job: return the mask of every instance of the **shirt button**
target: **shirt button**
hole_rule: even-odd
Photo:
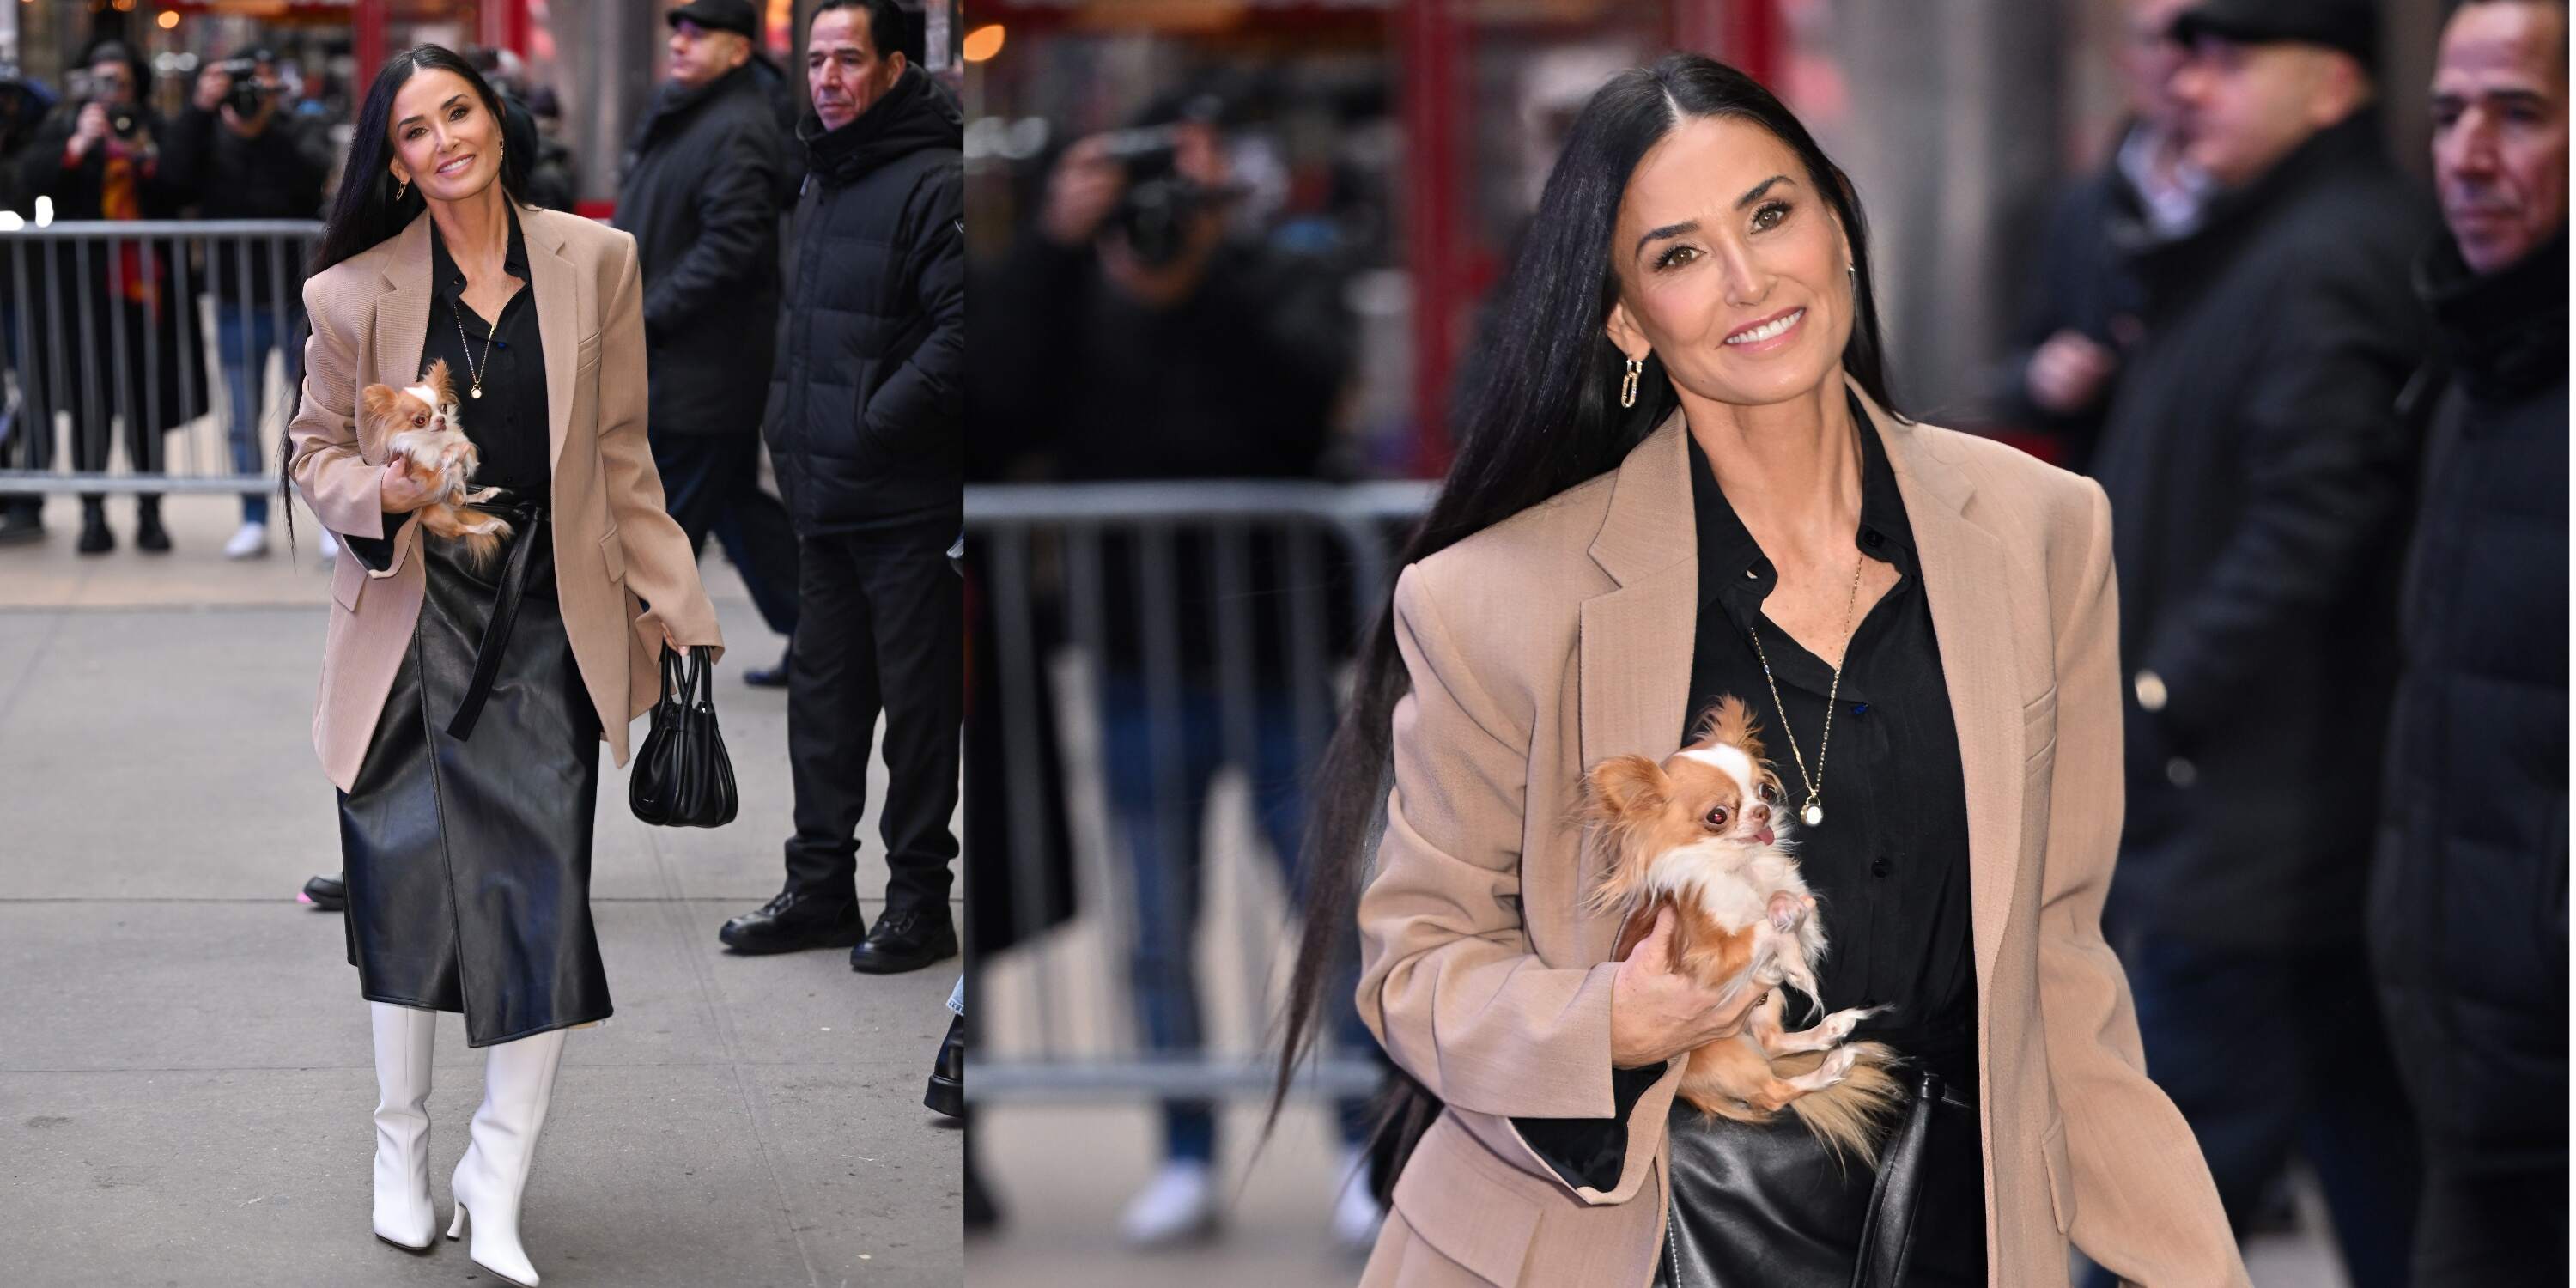
[[[1851,705],[1850,714],[1855,718],[1865,717],[1870,707],[1866,702],[1856,702]]]
[[[1879,857],[1872,862],[1870,870],[1874,876],[1883,878],[1889,875],[1892,869],[1890,862],[1884,857]]]

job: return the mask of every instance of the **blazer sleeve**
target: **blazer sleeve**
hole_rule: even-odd
[[[633,235],[615,229],[619,279],[606,310],[599,371],[597,439],[603,470],[603,484],[625,558],[626,584],[647,606],[633,627],[650,652],[658,652],[668,623],[670,636],[686,646],[711,648],[710,662],[722,658],[723,644],[715,614],[700,581],[695,554],[685,533],[666,511],[665,492],[647,440],[646,352],[640,266]]]
[[[1528,739],[1501,713],[1442,628],[1419,567],[1408,567],[1394,590],[1394,629],[1411,688],[1393,710],[1393,786],[1373,876],[1359,906],[1363,975],[1357,998],[1359,1013],[1396,1063],[1452,1108],[1514,1118],[1613,1120],[1640,1102],[1617,1095],[1610,1043],[1610,1011],[1617,962],[1581,968],[1551,967],[1533,952],[1518,908]],[[1641,1185],[1660,1144],[1662,1116],[1681,1068],[1676,1062],[1632,1117],[1620,1176],[1611,1190],[1575,1183],[1533,1149],[1527,1167],[1592,1203],[1623,1201]]]
[[[380,465],[368,463],[359,453],[354,427],[356,349],[322,295],[326,279],[318,276],[303,284],[303,301],[312,326],[305,347],[304,379],[297,412],[289,426],[288,475],[306,504],[329,530],[365,544],[351,546],[373,556],[362,559],[373,577],[386,577],[398,570],[413,544],[410,515],[388,516],[381,505]],[[396,517],[389,532],[387,518]]]
[[[2087,479],[2090,537],[2077,594],[2057,631],[2058,721],[2049,828],[2042,873],[2038,958],[2042,1033],[2057,1102],[2064,1110],[2064,1139],[2074,1193],[2058,1200],[2071,1208],[2070,1237],[2094,1261],[2129,1283],[2154,1288],[2247,1285],[2249,1281],[2197,1139],[2176,1108],[2146,1074],[2133,1003],[2123,969],[2102,935],[2100,921],[2122,827],[2123,721],[2110,505],[2099,485]]]

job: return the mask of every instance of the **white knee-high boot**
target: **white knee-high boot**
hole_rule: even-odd
[[[534,1157],[534,1145],[544,1123],[567,1032],[557,1029],[488,1048],[485,1099],[471,1122],[470,1144],[450,1180],[457,1208],[447,1236],[455,1240],[471,1221],[470,1259],[495,1274],[524,1288],[536,1288],[540,1278],[527,1258],[519,1236],[520,1202]]]
[[[373,1229],[378,1238],[410,1251],[426,1252],[435,1244],[435,1215],[430,1191],[428,1098],[430,1094],[435,1012],[380,1002],[370,1002],[373,1042],[380,1101],[374,1112],[376,1146],[373,1163]]]

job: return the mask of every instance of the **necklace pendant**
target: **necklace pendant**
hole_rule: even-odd
[[[1821,826],[1824,816],[1820,803],[1811,800],[1804,808],[1801,816],[1806,826],[1811,827]]]
[[[478,384],[469,390],[471,397],[478,400],[482,396],[482,392]]]

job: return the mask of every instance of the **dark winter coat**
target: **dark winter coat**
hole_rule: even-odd
[[[2386,161],[2376,121],[2365,112],[2318,133],[2248,187],[2214,198],[2195,230],[2156,244],[2126,234],[2146,297],[2142,334],[2128,349],[2094,466],[2113,506],[2124,673],[2155,672],[2169,695],[2160,713],[2129,704],[2127,824],[2111,912],[2151,933],[2268,947],[2358,938],[2373,819],[2364,794],[2376,780],[2394,665],[2390,613],[2414,443],[2394,402],[2425,349],[2426,323],[2409,287],[2409,266],[2430,225],[2427,206]]]
[[[165,180],[196,203],[203,219],[319,219],[323,212],[323,188],[332,159],[297,118],[281,107],[261,134],[247,138],[224,126],[217,115],[190,105],[173,123],[161,157]],[[244,301],[265,309],[282,293],[290,309],[297,308],[302,278],[301,242],[286,242],[282,259],[274,256],[269,241],[249,241],[241,252],[221,242],[205,267],[214,295],[225,302]]]
[[[2417,281],[2439,324],[2437,358],[2426,383],[2440,382],[2420,506],[2400,601],[2403,666],[2379,804],[2379,850],[2371,890],[2370,939],[2391,1039],[2436,1167],[2566,1169],[2568,1133],[2568,264],[2565,234],[2493,277],[2472,276],[2445,235],[2425,259]]]
[[[633,138],[614,224],[635,235],[643,276],[650,386],[648,422],[652,435],[748,434],[759,426],[772,359],[779,298],[776,125],[749,67],[741,67],[696,90],[666,83]]]
[[[894,88],[848,125],[829,132],[810,114],[799,125],[811,169],[794,218],[794,256],[764,427],[792,517],[801,535],[962,521],[963,385],[967,364],[961,117],[956,106],[918,68],[907,68]]]

